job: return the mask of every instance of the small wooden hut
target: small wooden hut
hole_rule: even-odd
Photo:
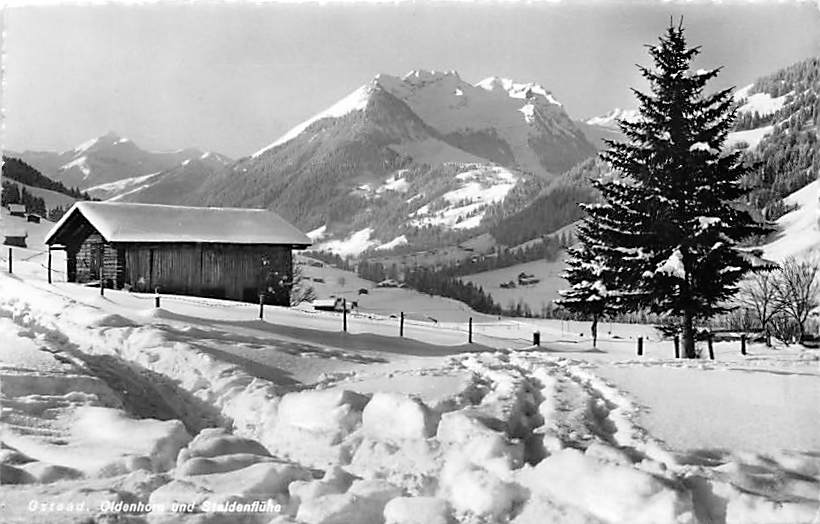
[[[50,249],[65,249],[67,281],[85,283],[103,281],[103,286],[173,294],[180,294],[256,302],[262,293],[267,304],[288,305],[292,276],[292,249],[305,249],[312,243],[307,236],[272,211],[257,209],[193,207],[109,202],[76,202],[48,234],[45,240]]]

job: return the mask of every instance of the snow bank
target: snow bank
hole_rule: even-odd
[[[305,501],[300,506],[296,516],[297,520],[310,524],[347,524],[351,523],[364,524],[382,524],[384,520],[384,509],[388,501],[403,494],[401,489],[387,482],[379,480],[358,480],[353,483],[348,492],[341,494],[329,494]]]
[[[278,503],[287,503],[287,487],[293,480],[302,480],[310,477],[309,471],[292,463],[278,462],[261,462],[244,468],[222,473],[196,475],[174,480],[160,487],[151,493],[149,500],[152,505],[169,507],[173,504],[188,505],[193,504],[196,508],[207,504],[214,506],[235,501],[244,504],[263,503],[271,499]]]
[[[118,409],[92,406],[81,406],[72,411],[70,425],[55,442],[48,438],[39,438],[20,433],[8,428],[4,431],[3,442],[42,464],[29,466],[29,473],[42,482],[46,482],[79,476],[78,472],[89,477],[107,477],[119,475],[140,469],[151,471],[165,471],[173,467],[178,451],[191,439],[179,420],[163,421],[148,419],[131,419]]]
[[[692,502],[687,495],[669,487],[666,482],[636,469],[606,463],[573,449],[566,449],[550,456],[534,467],[524,467],[517,476],[518,480],[531,491],[533,497],[547,497],[575,507],[605,522],[628,522],[636,524],[673,523],[694,522]]]

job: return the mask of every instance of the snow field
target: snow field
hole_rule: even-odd
[[[614,368],[639,378],[642,369],[697,370],[709,381],[722,379],[723,369],[738,368],[806,374],[817,361],[810,351],[779,350],[776,359],[753,346],[745,359],[731,343],[717,343],[718,362],[685,362],[657,357],[673,353],[648,326],[602,325],[601,352],[590,352],[581,334],[588,324],[545,321],[486,323],[480,329],[491,335],[527,336],[537,328],[551,344],[541,352],[489,352],[408,358],[403,354],[352,372],[339,360],[337,370],[314,382],[291,385],[257,377],[251,370],[205,349],[215,336],[197,325],[189,326],[190,339],[173,335],[174,322],[219,322],[234,345],[263,324],[235,322],[247,316],[245,309],[207,309],[204,299],[183,307],[187,317],[160,310],[147,316],[135,297],[112,292],[103,298],[92,297],[96,290],[75,289],[76,300],[61,295],[68,289],[1,276],[0,281],[0,318],[36,338],[74,349],[77,355],[116,357],[154,374],[158,393],[196,438],[177,454],[168,475],[150,477],[151,488],[140,491],[140,499],[158,504],[273,501],[284,510],[278,522],[415,522],[423,513],[436,522],[698,522],[812,522],[807,516],[817,511],[818,462],[807,453],[672,453],[641,426],[643,407],[618,387],[599,377],[600,370]],[[324,316],[271,309],[276,322],[307,322],[319,333]],[[217,521],[270,522],[276,514],[244,515],[214,517]],[[648,358],[634,358],[634,336],[646,336]],[[292,331],[281,341],[303,344],[312,331]],[[173,516],[154,511],[151,521],[173,522]],[[423,396],[412,395],[420,383],[434,385]],[[376,329],[380,320],[361,319],[364,329]],[[177,384],[177,389],[163,389],[162,377]],[[15,351],[28,355],[30,344]],[[115,482],[126,482],[127,470]],[[118,422],[100,419],[114,428]]]
[[[162,421],[149,418],[135,419],[127,415],[120,395],[99,378],[59,340],[14,323],[7,310],[0,310],[0,323],[7,348],[0,356],[0,378],[1,382],[3,458],[0,463],[5,484],[46,483],[81,477],[109,477],[141,469],[157,472],[170,470],[174,465],[178,451],[191,439],[181,422],[173,420]]]

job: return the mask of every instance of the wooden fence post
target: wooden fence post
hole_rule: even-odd
[[[742,333],[740,338],[741,344],[741,354],[745,356],[747,354],[746,347],[746,334]]]
[[[637,342],[637,355],[642,357],[643,353],[643,337],[638,337]]]
[[[679,335],[675,335],[673,341],[674,339],[674,344],[675,358],[678,359],[680,358],[680,340]]]
[[[400,325],[399,336],[402,337],[403,337],[404,329],[404,314],[403,310],[400,314]]]
[[[9,247],[8,250],[8,272],[13,275],[13,252],[11,247]]]
[[[346,298],[343,298],[343,331],[347,333],[347,305]]]
[[[472,344],[473,342],[473,321],[472,317],[469,317],[468,332],[468,343]]]
[[[259,296],[259,319],[262,320],[264,319],[264,293],[260,293]]]
[[[713,346],[713,337],[711,333],[710,332],[707,336],[707,342],[710,360],[715,360]]]
[[[533,345],[536,346],[540,346],[540,332],[538,331],[534,331],[533,334]]]
[[[47,279],[49,284],[53,283],[52,282],[52,251],[50,246],[49,245],[48,252],[48,258],[47,267],[48,275]]]
[[[155,306],[156,308],[160,308],[160,296],[158,292],[158,288],[155,288]]]

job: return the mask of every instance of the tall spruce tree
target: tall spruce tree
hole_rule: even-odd
[[[605,262],[610,304],[622,310],[648,310],[680,317],[684,356],[695,358],[694,322],[726,311],[726,300],[736,292],[738,280],[752,267],[737,246],[743,238],[766,231],[736,202],[748,191],[740,182],[749,169],[740,162],[740,152],[722,153],[736,114],[730,88],[705,96],[705,84],[718,75],[720,69],[690,71],[690,65],[700,49],[687,47],[682,25],[671,24],[657,45],[648,46],[655,68],[639,68],[651,86],[649,94],[632,89],[640,103],[640,119],[634,122],[619,122],[626,141],[608,141],[608,150],[601,155],[614,169],[619,178],[608,183],[601,180],[592,182],[603,196],[603,204],[585,205],[587,230],[581,239],[587,250]]]

